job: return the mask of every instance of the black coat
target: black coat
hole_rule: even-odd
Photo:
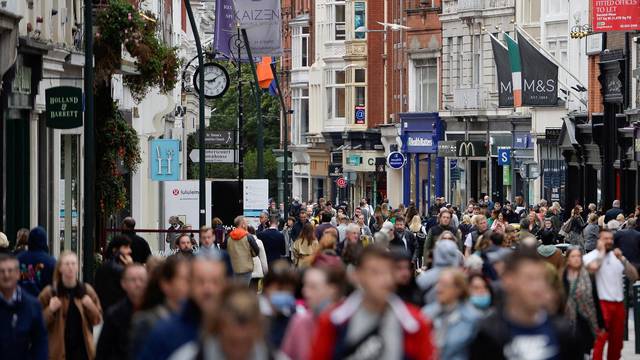
[[[501,310],[497,310],[479,323],[477,335],[471,345],[469,351],[469,360],[483,360],[487,359],[498,360],[506,360],[504,353],[504,349],[512,341],[512,335],[509,330],[509,325]],[[579,360],[583,359],[583,355],[580,351],[576,351],[579,347],[579,342],[573,335],[565,319],[555,318],[551,318],[551,323],[555,333],[555,338],[559,345],[559,359],[568,360]]]
[[[620,208],[614,208],[616,207],[609,209],[605,214],[604,223],[606,224],[611,220],[615,220],[618,215],[623,213],[623,210]]]
[[[286,254],[286,244],[284,236],[281,232],[276,229],[270,228],[260,233],[259,238],[263,243],[264,249],[268,264],[270,264],[274,261],[283,258]]]
[[[417,241],[413,234],[409,231],[405,230],[403,236],[398,236],[397,232],[394,237],[389,243],[389,248],[399,248],[407,251],[408,255],[412,257],[412,261],[416,261],[418,254],[417,255],[418,246]],[[406,249],[404,243],[402,239],[404,235],[406,242]]]
[[[147,259],[151,255],[151,251],[149,245],[145,239],[139,236],[133,231],[122,232],[123,234],[129,237],[131,241],[131,256],[134,262],[142,264],[146,263]]]
[[[97,269],[95,277],[95,289],[103,309],[107,310],[111,306],[123,299],[126,295],[120,284],[121,276],[125,267],[114,259],[106,261],[102,266]]]
[[[615,247],[620,248],[624,256],[637,268],[640,266],[640,231],[633,229],[624,229],[616,232],[614,239],[614,243]]]
[[[129,335],[131,327],[131,322],[133,314],[133,306],[129,299],[125,298],[107,310],[103,326],[97,346],[96,353],[96,360],[124,360],[129,359]]]

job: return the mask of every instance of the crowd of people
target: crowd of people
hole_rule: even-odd
[[[49,253],[46,231],[40,227],[21,233],[12,252],[5,235],[0,232],[0,358],[12,359],[506,359],[616,359],[620,359],[626,318],[625,293],[637,278],[640,264],[640,207],[626,215],[617,200],[606,213],[589,204],[586,213],[580,205],[567,210],[543,200],[527,207],[521,197],[503,204],[485,197],[461,210],[440,198],[422,214],[414,204],[392,208],[386,201],[374,208],[364,198],[356,207],[322,200],[310,205],[295,201],[286,216],[267,208],[255,229],[242,215],[235,218],[232,229],[225,229],[219,219],[199,230],[197,247],[190,233],[171,234],[172,255],[165,258],[153,256],[146,241],[135,234],[135,221],[130,217],[123,221],[124,232],[111,238],[91,284],[79,280],[78,256],[65,250],[55,260]]]

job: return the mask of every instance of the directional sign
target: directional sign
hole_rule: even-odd
[[[209,130],[205,132],[205,143],[213,145],[232,145],[234,141],[234,132],[230,130],[225,130],[219,131]]]
[[[509,165],[511,161],[511,149],[507,147],[499,147],[498,150],[498,157],[497,162],[498,160],[498,165],[501,166]]]
[[[205,160],[206,163],[234,163],[237,156],[237,150],[229,149],[206,149],[206,153]],[[193,163],[199,162],[199,149],[194,149],[190,152],[189,157]]]

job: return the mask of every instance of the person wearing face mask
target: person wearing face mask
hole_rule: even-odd
[[[49,337],[49,356],[53,359],[93,359],[95,355],[95,350],[92,331],[94,326],[101,322],[102,316],[102,310],[97,296],[90,284],[78,282],[78,259],[76,254],[70,251],[63,251],[59,257],[53,276],[53,283],[45,288],[38,296],[43,309],[43,314]]]
[[[436,287],[437,301],[422,308],[423,314],[432,320],[436,333],[436,341],[439,356],[443,359],[454,360],[468,360],[468,347],[472,340],[475,333],[476,324],[481,315],[465,300],[468,296],[468,284],[464,273],[459,269],[446,269],[441,273]]]
[[[310,359],[311,347],[316,328],[318,316],[325,310],[329,308],[333,305],[342,297],[343,292],[345,272],[343,266],[321,267],[313,267],[306,270],[304,276],[302,292],[307,310],[296,313],[289,322],[284,338],[282,342],[281,351],[293,360]]]
[[[487,278],[480,274],[476,273],[469,276],[468,280],[469,286],[469,301],[480,313],[486,314],[490,311],[493,305],[493,291]]]
[[[267,337],[268,342],[272,348],[280,348],[286,330],[290,320],[296,310],[296,300],[294,296],[298,281],[298,278],[294,268],[287,262],[283,260],[278,260],[273,263],[269,271],[263,280],[263,289],[260,299],[260,303],[261,313],[266,317],[268,326]]]

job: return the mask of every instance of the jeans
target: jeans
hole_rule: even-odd
[[[234,278],[238,283],[249,285],[251,281],[252,276],[252,272],[247,272],[245,273],[236,273],[234,274]]]

